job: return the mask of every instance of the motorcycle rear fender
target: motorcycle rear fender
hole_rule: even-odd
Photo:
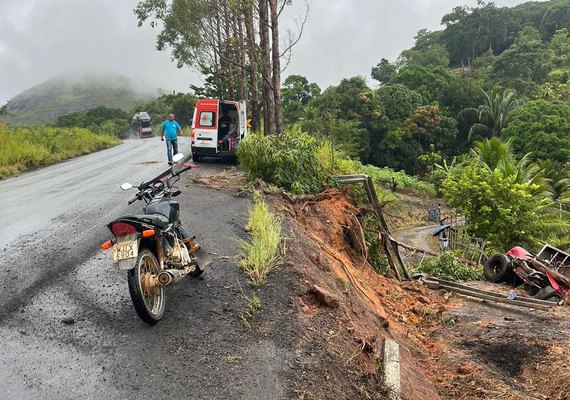
[[[128,258],[130,259],[126,259],[118,261],[118,267],[119,271],[125,271],[133,269],[135,267],[137,258]]]

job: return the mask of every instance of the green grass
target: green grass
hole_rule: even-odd
[[[281,222],[278,217],[271,213],[268,206],[262,199],[256,198],[253,206],[250,212],[246,228],[250,233],[251,237],[251,241],[240,240],[241,253],[240,256],[240,264],[245,274],[251,281],[256,286],[263,284],[268,274],[277,267],[284,254],[283,238],[281,236]]]
[[[108,148],[121,143],[119,139],[112,136],[95,134],[86,129],[76,128],[28,127],[20,127],[12,128],[0,127],[0,180],[27,171],[57,163],[70,158]]]
[[[431,195],[435,195],[435,189],[433,184],[423,181],[414,176],[407,175],[404,171],[395,171],[389,168],[381,168],[370,165],[362,165],[358,173],[371,176],[375,182],[387,184],[391,184],[393,178],[397,182],[397,186],[396,190],[403,189],[411,189],[416,191],[425,192]]]
[[[257,311],[261,309],[261,302],[258,296],[254,294],[253,293],[249,299],[248,297],[248,302],[250,310],[253,312]]]

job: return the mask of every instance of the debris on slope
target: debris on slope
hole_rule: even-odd
[[[379,275],[366,260],[367,252],[363,245],[363,229],[358,219],[363,213],[344,192],[332,190],[313,196],[294,196],[268,188],[258,181],[254,187],[264,192],[266,201],[284,216],[283,233],[287,239],[287,256],[283,265],[269,277],[262,299],[271,303],[275,310],[264,310],[265,317],[259,317],[252,325],[260,324],[259,329],[266,337],[283,328],[292,339],[295,362],[286,378],[289,398],[308,399],[385,399],[387,394],[381,380],[381,351],[384,338],[391,338],[400,344],[402,394],[404,399],[545,399],[568,400],[570,369],[566,354],[569,343],[570,319],[564,309],[558,314],[530,310],[520,311],[507,306],[469,300],[453,294],[431,291],[416,282],[402,282]],[[298,316],[294,326],[280,325],[269,320],[292,312]],[[242,195],[244,190],[234,183],[228,187]],[[280,297],[269,298],[269,291],[281,290]],[[422,213],[414,210],[405,218],[411,220]],[[215,179],[214,186],[224,188],[224,179]],[[273,323],[273,333],[265,328]],[[479,282],[484,290],[487,283]]]
[[[362,236],[357,216],[362,213],[344,193],[331,190],[318,195],[281,199],[273,195],[274,206],[290,216],[288,247],[288,268],[294,268],[302,273],[307,288],[299,301],[303,308],[301,317],[314,325],[313,340],[323,335],[326,343],[325,350],[331,356],[337,356],[337,368],[343,360],[346,365],[361,371],[367,379],[362,388],[369,388],[371,383],[378,383],[381,347],[384,338],[389,337],[399,343],[401,355],[401,384],[403,397],[407,399],[446,398],[469,399],[518,399],[537,398],[568,399],[568,381],[570,365],[565,357],[561,357],[569,343],[570,321],[567,311],[561,309],[559,318],[546,311],[520,311],[514,307],[469,300],[442,292],[432,292],[416,282],[400,282],[380,275],[365,261],[366,254],[354,239]],[[339,378],[344,379],[340,368]]]
[[[323,332],[315,332],[315,336],[323,333],[326,340],[325,349],[329,354],[339,356],[346,366],[359,369],[374,382],[378,379],[379,358],[383,339],[387,337],[392,338],[400,344],[402,391],[404,398],[415,399],[426,398],[439,399],[435,385],[426,378],[428,354],[424,349],[429,346],[427,332],[437,327],[442,313],[446,308],[446,300],[437,293],[430,292],[422,286],[412,282],[402,283],[377,274],[367,262],[362,251],[355,249],[350,238],[359,236],[360,226],[357,217],[360,213],[356,206],[349,201],[345,193],[331,190],[315,196],[301,196],[292,202],[273,197],[273,205],[286,211],[291,218],[287,249],[289,262],[286,267],[300,270],[304,277],[307,288],[305,294],[299,301],[303,308],[302,318],[310,321],[321,330],[328,326],[331,330]]]

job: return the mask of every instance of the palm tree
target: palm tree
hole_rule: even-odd
[[[567,207],[570,203],[570,181],[568,173],[568,167],[557,162],[548,160],[531,162],[532,154],[528,153],[521,158],[517,160],[512,149],[511,140],[504,142],[497,138],[493,138],[482,142],[476,142],[470,153],[480,167],[491,171],[498,170],[506,177],[513,177],[516,183],[532,185],[532,196],[539,201],[536,211],[540,216],[546,231],[550,234],[551,238],[564,243],[570,233],[570,212]]]
[[[469,140],[476,138],[490,138],[499,137],[501,130],[507,126],[510,113],[520,106],[523,102],[522,99],[517,99],[515,90],[508,89],[500,93],[496,89],[489,93],[483,92],[485,99],[484,103],[476,108],[467,108],[461,111],[461,113],[468,112],[476,112],[479,121],[471,126],[469,133]]]
[[[470,152],[471,157],[476,160],[479,166],[491,171],[498,170],[506,177],[514,177],[515,183],[534,185],[533,196],[544,199],[552,199],[552,191],[549,184],[549,179],[545,176],[542,166],[531,162],[531,153],[527,153],[521,159],[516,159],[510,139],[504,142],[498,138],[492,138],[481,142],[476,142]]]
[[[535,164],[543,170],[543,174],[549,181],[549,185],[552,192],[552,197],[554,201],[568,202],[566,201],[570,199],[570,166],[554,160],[547,159],[543,160],[536,160]]]

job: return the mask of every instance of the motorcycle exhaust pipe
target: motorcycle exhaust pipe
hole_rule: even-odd
[[[166,286],[170,286],[184,278],[187,275],[192,272],[193,272],[193,268],[184,268],[183,270],[175,269],[171,269],[160,272],[158,276],[158,281],[161,285]]]

